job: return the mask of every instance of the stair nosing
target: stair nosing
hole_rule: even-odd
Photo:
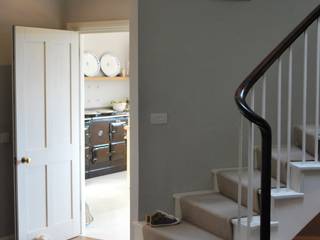
[[[253,216],[250,226],[250,229],[258,229],[260,226],[260,216]],[[247,220],[249,219],[246,217],[242,217],[241,219],[240,217],[240,222],[241,226],[248,227]],[[277,221],[272,220],[270,221],[271,227],[277,227],[279,224],[279,222]],[[238,225],[239,221],[238,222],[238,218],[234,219],[232,219],[232,224],[234,225]]]
[[[302,171],[309,171],[316,170],[320,170],[320,162],[314,161],[309,161],[303,162],[299,161],[301,162],[290,162],[290,167],[298,169]]]

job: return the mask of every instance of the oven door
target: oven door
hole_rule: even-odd
[[[103,168],[106,168],[110,166],[110,149],[109,145],[105,145],[105,146],[94,147],[92,151],[92,159],[90,163],[90,170],[95,170]]]
[[[126,168],[126,143],[124,142],[120,143],[114,144],[111,145],[111,161],[112,167],[116,167],[122,169],[120,170],[125,170]]]
[[[121,142],[125,141],[125,137],[126,135],[125,126],[128,124],[125,122],[114,122],[110,124],[111,132],[111,142]]]
[[[92,146],[109,144],[110,140],[110,136],[109,123],[108,121],[100,121],[96,120],[91,122],[89,129],[90,145]]]

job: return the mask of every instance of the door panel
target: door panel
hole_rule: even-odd
[[[56,43],[46,43],[47,51],[46,55],[48,68],[47,77],[47,89],[51,89],[47,93],[47,97],[48,129],[49,145],[59,145],[72,144],[72,116],[69,114],[72,112],[71,105],[72,96],[71,89],[72,84],[71,71],[71,45],[68,43],[62,43],[58,42]],[[59,131],[56,131],[55,126],[59,126]]]
[[[67,222],[71,220],[73,216],[72,215],[72,178],[70,178],[72,169],[71,170],[72,165],[72,161],[62,161],[51,166],[49,171],[49,175],[54,176],[49,183],[50,189],[49,195],[50,203],[49,208],[52,209],[52,219],[51,217],[52,224],[57,224]],[[60,184],[62,180],[66,184],[62,186]]]
[[[68,239],[80,235],[80,178],[79,173],[80,165],[80,136],[79,69],[79,38],[78,33],[66,31],[19,27],[15,27],[15,83],[14,87],[15,97],[15,142],[17,163],[16,170],[16,175],[18,215],[18,236],[20,240],[26,240],[35,239],[41,236],[45,236],[49,239]],[[23,157],[31,157],[31,163],[26,164],[21,161]]]
[[[47,224],[47,218],[46,220],[47,212],[46,214],[47,209],[47,205],[46,192],[47,186],[46,181],[47,183],[46,166],[30,166],[30,171],[28,171],[26,175],[26,189],[38,188],[40,190],[31,192],[35,195],[28,195],[26,200],[29,207],[28,210],[28,218],[30,219],[28,228],[31,229],[44,228]],[[43,181],[39,181],[40,178]],[[35,208],[38,211],[34,211]]]
[[[44,75],[45,49],[45,44],[41,41],[36,42],[25,42],[23,47],[26,56],[32,56],[32,60],[28,62],[28,59],[23,59],[25,64],[25,76],[32,76],[32,81],[28,81],[28,78],[23,78],[21,82],[23,89],[27,90],[26,95],[30,95],[26,98],[24,98],[23,105],[25,110],[24,114],[25,120],[25,137],[33,135],[33,137],[28,139],[26,143],[26,149],[34,150],[39,149],[44,149],[46,146],[45,119],[46,117],[43,111],[39,111],[39,109],[43,110],[45,107],[45,95],[44,91],[45,81]],[[34,66],[39,66],[35,69]]]

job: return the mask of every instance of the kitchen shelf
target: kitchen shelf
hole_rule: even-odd
[[[85,77],[85,80],[94,81],[101,81],[116,80],[129,80],[129,77],[110,77],[102,76],[99,76],[95,77]]]

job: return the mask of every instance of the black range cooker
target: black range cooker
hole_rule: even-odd
[[[111,112],[109,113],[88,113],[85,117],[85,147],[86,179],[126,170],[127,166],[127,134],[126,127],[128,124],[128,112]]]

